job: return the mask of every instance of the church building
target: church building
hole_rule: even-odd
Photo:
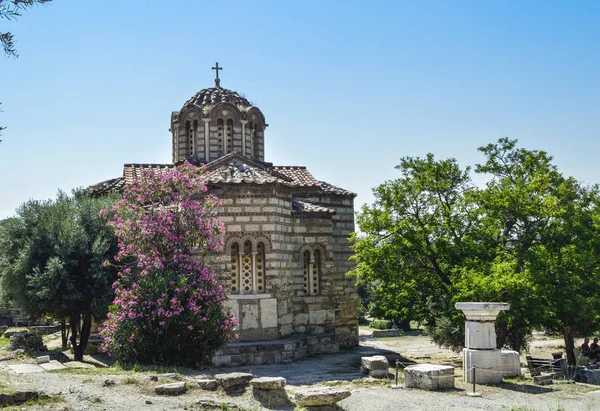
[[[221,87],[218,73],[221,68],[216,63],[215,87],[204,89],[194,95],[171,115],[172,157],[170,164],[125,164],[122,176],[88,187],[88,193],[99,195],[115,190],[119,191],[141,175],[142,170],[152,169],[160,172],[175,167],[187,160],[195,164],[205,164],[208,172],[205,183],[210,191],[223,201],[219,216],[225,224],[224,247],[212,263],[227,296],[226,307],[233,312],[239,323],[239,339],[218,352],[212,360],[215,365],[228,366],[290,362],[312,354],[339,352],[340,346],[358,346],[357,295],[353,280],[346,275],[352,267],[348,237],[354,230],[354,193],[317,179],[304,166],[277,166],[265,159],[265,132],[268,126],[262,111],[236,92]]]

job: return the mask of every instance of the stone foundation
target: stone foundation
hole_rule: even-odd
[[[415,388],[429,390],[438,390],[454,388],[454,382],[455,378],[454,373],[455,369],[451,366],[428,364],[417,364],[405,368],[405,388]]]
[[[463,373],[464,381],[468,383],[472,383],[472,367],[476,367],[476,374],[475,376],[476,384],[498,384],[502,382],[503,372],[501,350],[497,349],[483,350],[470,349],[466,348],[463,351]]]
[[[217,351],[213,357],[212,362],[214,366],[220,366],[227,367],[232,366],[270,364],[281,363],[288,363],[317,354],[331,354],[339,352],[339,345],[334,334],[324,334],[320,335],[296,335],[286,339],[270,341],[263,341],[231,343],[221,350]]]

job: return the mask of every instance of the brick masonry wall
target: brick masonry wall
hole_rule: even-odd
[[[345,275],[352,266],[348,260],[350,250],[347,238],[354,229],[353,203],[351,199],[330,197],[306,200],[337,209],[338,215],[291,215],[291,200],[293,193],[289,187],[266,185],[244,185],[229,185],[215,194],[221,198],[223,205],[220,215],[226,226],[225,251],[214,262],[220,284],[230,293],[232,277],[230,247],[232,239],[260,239],[266,243],[265,292],[258,296],[231,295],[228,305],[241,322],[240,341],[271,340],[285,338],[294,333],[319,335],[324,334],[334,334],[341,345],[358,345],[358,332],[356,310],[356,290],[352,280]],[[319,295],[304,295],[303,262],[301,250],[304,245],[317,245],[325,249]],[[277,322],[273,328],[273,316]]]

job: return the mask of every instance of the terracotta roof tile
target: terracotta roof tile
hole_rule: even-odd
[[[293,198],[291,203],[292,207],[292,213],[303,213],[334,214],[336,213],[334,209],[324,207],[307,202],[298,200]]]
[[[184,107],[188,105],[210,106],[222,103],[229,103],[242,108],[247,107],[251,107],[252,105],[248,100],[235,91],[219,87],[214,87],[201,90],[189,99],[184,105]]]
[[[242,183],[265,184],[272,183],[281,184],[289,186],[295,186],[297,183],[288,181],[271,174],[264,168],[238,162],[231,162],[229,163],[223,163],[218,167],[210,170],[207,179],[207,181],[214,184],[219,183],[234,183],[238,184]]]
[[[309,186],[313,186],[320,187],[320,182],[314,178],[310,172],[305,167],[301,166],[272,166],[271,169],[290,178],[300,186],[304,187]]]
[[[352,198],[356,197],[356,194],[347,190],[335,186],[323,181],[319,181],[321,189],[324,193],[330,194],[334,194],[347,197],[352,197]]]
[[[332,194],[347,197],[356,197],[354,193],[332,185],[323,181],[316,180],[304,166],[273,166],[249,160],[235,154],[231,154],[207,164],[208,175],[205,182],[215,184],[221,183],[234,184],[279,184],[291,187],[306,188],[319,191],[325,194]],[[138,164],[124,164],[123,177],[112,179],[90,186],[87,190],[93,195],[100,195],[114,190],[123,191],[126,184],[131,184],[135,179],[139,179],[142,175],[143,170],[153,170],[159,173],[164,173],[176,166],[172,164],[154,164],[148,163]],[[330,212],[324,208],[320,211],[314,211],[317,206],[307,203],[306,212]],[[303,207],[299,202],[298,204],[299,210]]]
[[[142,170],[153,170],[159,173],[163,173],[169,170],[175,166],[172,164],[154,164],[150,163],[138,164],[133,163],[131,164],[125,164],[123,173],[125,180],[127,184],[131,184],[134,180],[139,179],[142,175]]]
[[[118,177],[101,182],[94,185],[89,186],[86,190],[90,195],[95,196],[103,195],[112,191],[116,191],[120,192],[124,190],[125,184],[125,179],[122,177]]]

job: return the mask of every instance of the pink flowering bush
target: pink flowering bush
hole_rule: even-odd
[[[113,216],[109,223],[119,240],[119,251],[115,260],[124,266],[113,286],[116,296],[101,334],[104,339],[104,348],[120,362],[182,365],[199,367],[208,363],[214,351],[236,337],[234,330],[236,319],[222,308],[222,287],[217,284],[212,270],[207,263],[207,256],[222,246],[220,235],[225,228],[216,216],[216,207],[221,205],[217,197],[204,194],[207,190],[202,180],[205,170],[186,163],[163,173],[157,173],[152,170],[144,171],[141,178],[126,188],[123,197],[109,210]]]

